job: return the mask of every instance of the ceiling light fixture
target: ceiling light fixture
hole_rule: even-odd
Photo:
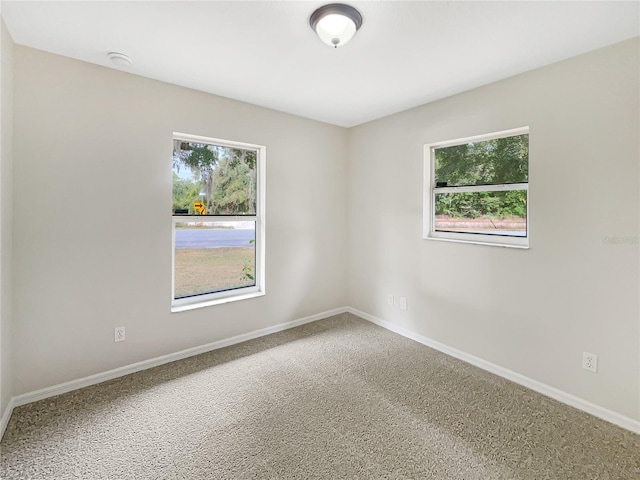
[[[116,52],[109,52],[108,55],[109,58],[113,64],[119,67],[129,67],[133,63],[131,58],[124,54]]]
[[[321,7],[314,11],[310,18],[310,26],[324,43],[335,48],[342,46],[349,42],[356,32],[362,26],[362,16],[356,9],[348,5],[342,4],[330,4]]]

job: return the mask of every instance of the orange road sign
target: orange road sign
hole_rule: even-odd
[[[206,214],[206,210],[205,206],[203,202],[193,202],[193,209],[201,215],[205,215]]]

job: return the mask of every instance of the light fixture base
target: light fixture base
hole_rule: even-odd
[[[362,16],[359,11],[349,5],[336,3],[325,5],[319,8],[312,13],[309,20],[310,26],[324,43],[335,48],[342,46],[349,42],[354,35],[360,28],[362,24]]]

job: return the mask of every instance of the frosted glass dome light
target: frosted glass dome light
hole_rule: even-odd
[[[310,23],[311,27],[322,41],[326,44],[335,48],[342,46],[350,41],[362,24],[362,15],[354,8],[344,4],[330,4],[319,8],[313,12],[310,18]]]

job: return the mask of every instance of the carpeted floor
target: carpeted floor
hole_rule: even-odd
[[[131,375],[15,409],[1,445],[0,479],[235,479],[385,479],[640,480],[640,437],[345,313],[304,326]]]

